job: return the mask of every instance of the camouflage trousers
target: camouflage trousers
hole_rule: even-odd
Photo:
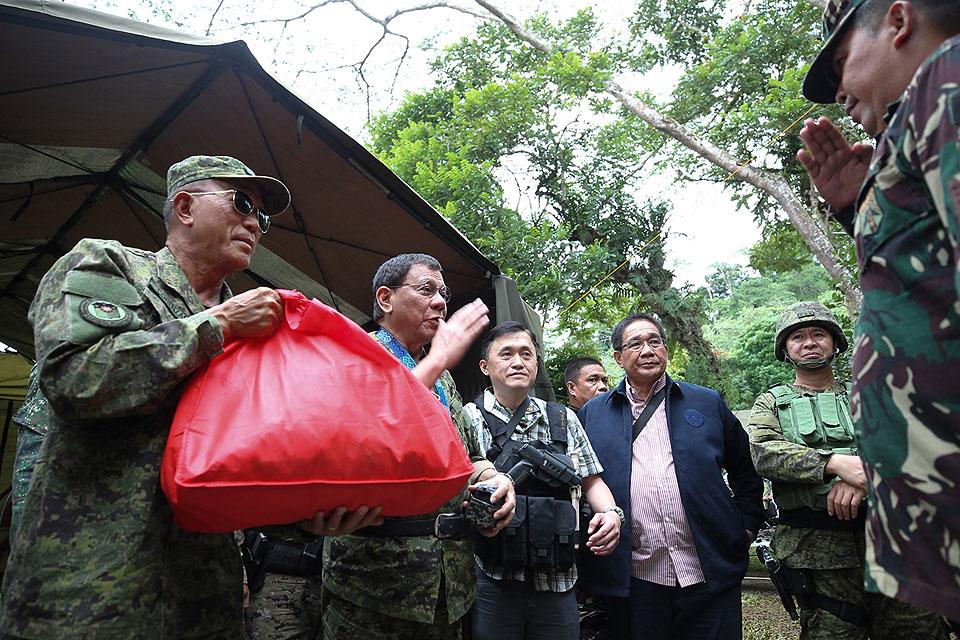
[[[302,577],[271,573],[267,573],[262,589],[250,596],[250,609],[251,619],[248,625],[248,636],[253,640],[314,640],[320,638],[321,594],[321,576]]]
[[[948,640],[949,636],[943,620],[934,614],[878,594],[865,592],[863,586],[863,568],[812,570],[817,593],[864,608],[867,612],[867,629],[842,620],[824,610],[802,608],[800,613],[801,631],[800,640],[867,640],[910,640],[914,639],[935,640]]]
[[[376,611],[357,606],[324,589],[323,624],[323,640],[356,640],[360,638],[367,640],[459,640],[463,639],[462,626],[462,619],[451,623],[447,621],[446,611],[442,602],[435,619],[439,621],[432,624],[405,620],[383,615]]]

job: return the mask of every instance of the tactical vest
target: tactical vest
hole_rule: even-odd
[[[555,569],[568,572],[575,563],[577,513],[570,500],[570,487],[549,483],[531,475],[515,486],[517,505],[513,519],[499,534],[491,538],[475,535],[477,556],[490,564],[502,566],[510,572],[525,568],[540,570]],[[567,454],[567,423],[566,408],[558,403],[547,402],[547,420],[551,441],[518,442],[511,439],[512,432],[506,422],[484,409],[482,393],[474,402],[483,417],[492,437],[492,444],[486,453],[487,459],[493,462],[497,470],[505,473],[520,461],[519,448],[526,444],[538,449],[560,454]],[[522,404],[518,411],[527,409]]]
[[[857,455],[848,401],[850,390],[848,385],[846,396],[830,392],[821,392],[814,395],[799,395],[790,385],[780,385],[770,390],[776,399],[777,415],[786,440],[814,449],[831,451],[839,454]],[[834,479],[828,482],[816,485],[774,481],[773,486],[774,498],[780,510],[787,511],[803,507],[823,511],[827,509],[827,495],[838,480]]]

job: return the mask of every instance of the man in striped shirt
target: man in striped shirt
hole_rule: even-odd
[[[611,334],[615,360],[627,376],[617,388],[586,403],[579,415],[604,470],[601,476],[626,514],[622,536],[626,542],[608,557],[584,557],[580,565],[583,589],[604,599],[618,638],[724,640],[741,638],[740,585],[746,570],[749,545],[763,522],[762,483],[751,462],[746,433],[716,391],[673,380],[666,373],[668,354],[666,336],[660,320],[652,314],[633,314],[620,321]]]

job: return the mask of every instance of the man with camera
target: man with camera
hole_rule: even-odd
[[[521,324],[512,321],[499,324],[487,333],[481,344],[480,370],[490,378],[492,387],[464,407],[478,437],[481,450],[502,474],[507,472],[516,482],[517,506],[513,521],[495,537],[478,539],[476,600],[471,623],[474,640],[520,640],[525,639],[576,640],[579,636],[579,622],[574,587],[577,579],[576,546],[580,537],[578,530],[578,508],[571,502],[571,492],[578,497],[580,488],[595,512],[586,529],[586,549],[599,556],[611,554],[617,545],[624,516],[599,475],[602,469],[580,423],[572,411],[556,403],[551,403],[528,396],[536,379],[539,346],[533,334]]]

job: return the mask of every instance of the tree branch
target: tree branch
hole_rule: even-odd
[[[854,283],[853,274],[841,263],[831,238],[816,225],[809,210],[793,193],[787,181],[781,176],[750,165],[745,165],[741,168],[736,158],[695,134],[680,124],[640,101],[628,92],[614,79],[606,81],[604,90],[640,119],[664,134],[675,139],[698,155],[731,174],[726,178],[746,182],[770,195],[779,203],[814,255],[838,284],[844,294],[847,307],[854,316],[858,312],[863,295]],[[474,0],[509,28],[514,35],[545,55],[553,54],[553,46],[528,31],[515,19],[488,0]],[[818,0],[806,0],[813,3]]]
[[[211,34],[212,26],[215,18],[218,13],[222,7],[225,0],[220,0],[216,8],[211,15],[205,34],[208,38]]]

